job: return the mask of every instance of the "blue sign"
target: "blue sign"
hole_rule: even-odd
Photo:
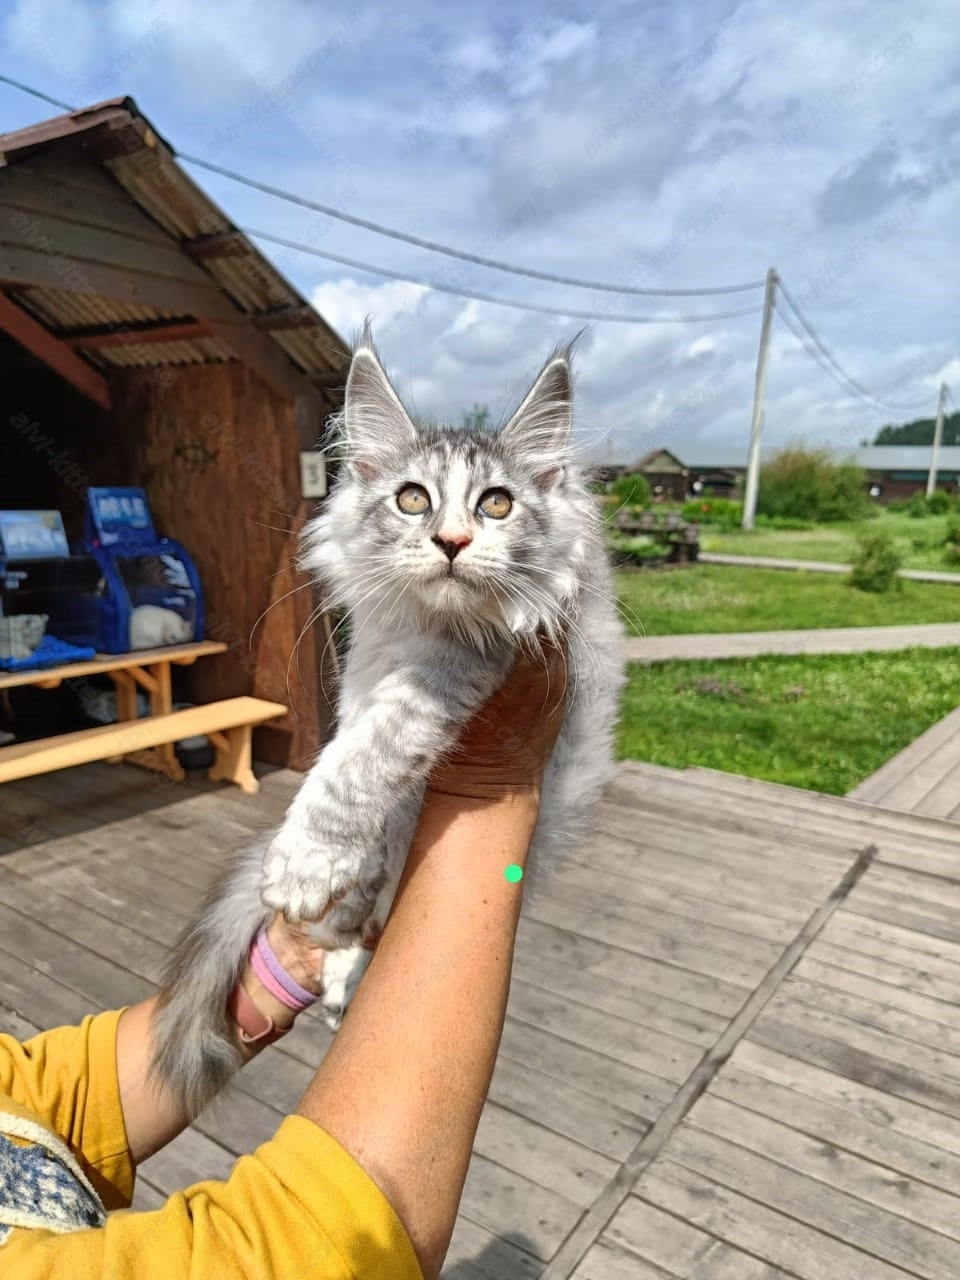
[[[128,487],[93,487],[88,490],[88,509],[96,536],[102,545],[107,546],[136,539],[145,543],[157,541],[144,489]]]
[[[69,556],[69,547],[60,512],[53,510],[33,510],[29,511],[0,511],[0,555],[8,559],[49,559]]]

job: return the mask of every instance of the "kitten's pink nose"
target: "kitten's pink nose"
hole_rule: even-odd
[[[442,532],[431,539],[438,546],[452,563],[461,550],[472,542],[473,538],[471,533],[464,531],[453,533]]]

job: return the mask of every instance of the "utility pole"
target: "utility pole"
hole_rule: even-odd
[[[947,384],[943,381],[940,386],[937,411],[926,492],[928,498],[935,492],[939,459],[942,438],[942,433],[945,403],[948,390]]]
[[[760,341],[756,368],[755,387],[747,470],[743,501],[742,528],[748,530],[753,528],[757,501],[761,439],[763,426],[765,386],[769,339],[771,330],[777,283],[777,272],[772,266],[767,273]]]

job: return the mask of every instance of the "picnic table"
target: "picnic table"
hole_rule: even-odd
[[[174,743],[182,738],[201,734],[209,738],[217,753],[209,777],[236,782],[248,794],[258,790],[251,763],[251,727],[286,713],[285,705],[250,697],[238,697],[175,711],[172,702],[172,666],[189,666],[199,658],[223,653],[228,645],[217,640],[107,655],[54,667],[0,674],[0,693],[15,687],[57,688],[64,680],[107,674],[113,682],[116,695],[117,723],[0,747],[0,783],[100,759],[130,761],[180,782],[186,775],[175,754]],[[146,692],[150,714],[138,718],[138,691]]]
[[[647,536],[668,549],[668,558],[673,564],[696,561],[699,554],[699,524],[685,520],[679,512],[646,510],[634,513],[621,510],[614,519],[615,528],[620,532],[633,535]]]

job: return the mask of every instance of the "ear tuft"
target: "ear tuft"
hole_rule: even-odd
[[[544,490],[558,483],[562,477],[567,463],[573,411],[573,381],[568,348],[556,351],[548,360],[524,399],[499,436],[501,442],[521,463],[533,469],[535,483]]]
[[[372,343],[369,326],[365,325],[359,344],[354,353],[347,380],[343,418],[348,464],[359,480],[371,481],[382,472],[385,462],[409,449],[416,442],[417,432],[384,370]]]

